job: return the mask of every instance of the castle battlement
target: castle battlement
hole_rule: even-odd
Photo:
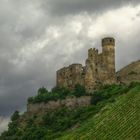
[[[88,93],[96,89],[101,85],[116,83],[115,64],[115,39],[111,37],[108,37],[101,40],[103,41],[101,42],[102,46],[102,53],[99,54],[99,53],[98,49],[92,48],[91,47],[88,51],[88,58],[86,59],[85,66],[82,66],[82,64],[72,64],[67,67],[61,68],[61,69],[57,71],[57,86],[60,87],[67,87],[71,89],[73,89],[77,83],[83,86],[84,86]]]

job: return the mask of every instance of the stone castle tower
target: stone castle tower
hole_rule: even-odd
[[[116,83],[115,60],[115,39],[111,37],[107,37],[107,38],[102,39],[102,53],[99,53],[97,49],[93,48],[89,49],[88,52],[88,57],[86,61],[85,66],[83,66],[80,64],[73,64],[67,67],[65,67],[57,71],[57,86],[60,87],[68,87],[69,89],[73,89],[77,83],[83,86],[84,86],[87,92],[90,92],[98,88],[99,86],[107,84],[111,84]]]

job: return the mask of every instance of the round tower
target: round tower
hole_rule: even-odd
[[[102,49],[103,53],[102,51],[103,61],[103,66],[107,71],[109,75],[110,76],[115,77],[115,39],[111,37],[105,37],[107,38],[103,38],[102,41]]]

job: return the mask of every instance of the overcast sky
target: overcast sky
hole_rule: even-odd
[[[38,88],[44,86],[49,89],[55,86],[56,77],[55,73],[57,69],[75,62],[84,64],[87,54],[87,50],[92,47],[95,47],[101,50],[101,38],[108,36],[113,36],[116,40],[116,66],[117,70],[133,61],[140,59],[140,41],[139,37],[140,33],[140,0],[0,0],[0,132],[4,129],[8,121],[8,118],[14,110],[24,111],[27,103],[26,99],[30,96],[35,95]]]

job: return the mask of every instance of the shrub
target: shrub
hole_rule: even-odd
[[[44,87],[39,89],[38,92],[38,94],[37,95],[33,97],[29,97],[28,99],[28,103],[34,103],[47,102],[51,100],[65,99],[66,97],[71,96],[77,96],[77,97],[85,95],[85,89],[84,87],[80,85],[76,85],[74,91],[70,91],[68,88],[64,87],[56,87],[51,90],[53,91],[47,92],[49,91],[45,88]]]
[[[19,116],[19,111],[15,111],[11,117],[11,121],[15,121],[19,119],[20,115]]]
[[[97,94],[93,94],[92,98],[91,103],[92,104],[96,105],[97,103],[105,99],[102,95]]]
[[[91,104],[94,104],[95,105],[99,102],[108,100],[108,102],[112,102],[116,100],[114,100],[115,97],[120,95],[123,94],[127,93],[132,87],[132,86],[136,86],[136,83],[133,84],[132,82],[130,85],[114,85],[116,84],[112,85],[107,85],[103,86],[100,90],[94,92],[92,96]]]
[[[85,87],[80,85],[81,84],[76,84],[78,85],[75,85],[74,93],[76,93],[74,95],[78,97],[86,94]]]

